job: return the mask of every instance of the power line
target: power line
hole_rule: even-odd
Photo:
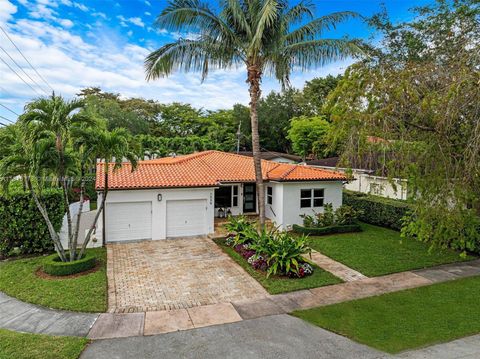
[[[1,118],[12,123],[16,123],[15,122],[1,115],[0,114],[0,118]]]
[[[1,45],[0,48],[10,59],[30,80],[36,85],[37,85],[39,89],[44,92],[48,95],[48,92],[43,89],[35,80],[31,77],[30,76],[10,55]]]
[[[12,72],[13,72],[28,86],[38,95],[41,96],[41,94],[27,82],[7,63],[1,56],[0,59]]]
[[[7,32],[6,32],[2,26],[0,26],[0,28],[5,35],[10,41],[17,50],[29,65],[35,72],[39,77],[52,91],[54,91],[53,87],[44,79],[36,69],[25,56],[15,43],[10,37]]]
[[[1,106],[10,112],[17,116],[21,116],[13,110],[8,107],[7,106],[2,104],[1,102],[0,105]]]

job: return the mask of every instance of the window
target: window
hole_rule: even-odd
[[[233,191],[232,192],[232,205],[233,207],[237,207],[238,205],[239,187],[235,185],[236,186],[232,186]]]
[[[232,203],[232,187],[230,186],[223,186],[215,190],[215,208],[220,208],[231,207]]]
[[[303,208],[318,207],[322,207],[324,204],[324,189],[302,189],[300,194],[300,207]]]
[[[273,188],[270,186],[268,186],[267,189],[267,204],[272,205],[273,203]]]

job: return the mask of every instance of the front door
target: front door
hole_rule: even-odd
[[[252,212],[256,213],[256,184],[246,183],[248,184],[244,184],[244,199],[243,212],[246,213]]]

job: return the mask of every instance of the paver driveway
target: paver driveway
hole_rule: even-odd
[[[107,248],[108,262],[109,312],[128,312],[153,311],[186,308],[203,305],[265,297],[267,293],[264,288],[260,285],[208,238],[200,237],[121,244],[109,244]]]

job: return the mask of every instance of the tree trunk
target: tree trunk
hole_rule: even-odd
[[[59,237],[52,224],[49,218],[48,213],[45,207],[43,206],[34,190],[29,178],[27,178],[26,181],[27,186],[34,200],[36,205],[45,221],[48,229],[56,251],[58,255],[62,262],[66,262],[67,260],[64,250]]]
[[[77,217],[75,229],[73,237],[73,242],[72,246],[73,250],[73,256],[76,260],[81,258],[76,258],[76,253],[78,241],[79,232],[83,207],[84,198],[85,182],[84,178],[85,176],[85,172],[84,167],[82,164],[81,172],[80,193],[80,198],[79,211]]]
[[[105,168],[105,174],[104,187],[102,195],[102,201],[100,205],[97,209],[96,215],[83,244],[79,255],[80,259],[83,255],[90,240],[92,233],[95,228],[101,213],[103,214],[103,228],[102,241],[105,246],[105,220],[104,211],[106,199],[108,191],[108,161]]]
[[[260,152],[261,152],[259,139],[257,106],[261,93],[260,85],[262,73],[259,65],[255,64],[248,64],[248,78],[247,83],[249,84],[250,102],[250,113],[252,137],[252,143],[253,157],[258,198],[259,220],[261,229],[263,229],[265,224],[265,193],[262,173]]]

